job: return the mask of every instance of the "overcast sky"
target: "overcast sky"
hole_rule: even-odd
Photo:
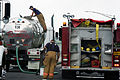
[[[120,22],[120,0],[10,0],[11,6],[11,18],[15,17],[19,17],[19,14],[21,14],[25,16],[31,15],[32,11],[30,9],[29,11],[29,6],[31,6],[31,5],[36,8],[42,12],[45,18],[46,23],[47,27],[51,27],[51,17],[53,13],[55,17],[54,18],[54,25],[56,30],[58,31],[58,29],[62,24],[63,21],[67,21],[67,20],[63,18],[63,14],[65,14],[69,12],[70,13],[75,15],[75,18],[79,19],[80,18],[90,18],[100,20],[107,20],[111,19],[104,16],[98,14],[87,12],[83,12],[86,11],[93,11],[102,13],[111,15],[115,15],[116,19],[116,22]]]

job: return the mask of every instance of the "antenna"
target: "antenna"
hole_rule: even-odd
[[[92,11],[86,11],[84,12],[89,12],[99,14],[106,17],[110,18],[114,21],[116,20],[115,15],[111,15],[98,12]],[[111,16],[112,16],[113,17],[111,17]]]

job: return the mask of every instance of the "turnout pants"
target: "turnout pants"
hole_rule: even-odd
[[[37,16],[37,17],[40,23],[43,28],[44,32],[48,31],[47,30],[44,18],[42,13],[38,15]]]
[[[43,76],[43,77],[45,80],[48,76],[49,74],[49,78],[52,79],[54,75],[54,69],[56,65],[56,52],[52,51],[48,51],[48,53],[47,53],[43,62],[45,66]]]

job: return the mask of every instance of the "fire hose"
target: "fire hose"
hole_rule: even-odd
[[[16,46],[16,57],[18,66],[21,72],[31,74],[36,74],[38,72],[34,72],[26,71],[22,69],[20,64],[19,61],[18,54],[18,50],[19,46]],[[55,75],[59,73],[58,72],[54,72]],[[57,65],[60,64],[62,63],[57,63]],[[40,66],[43,68],[45,66]]]
[[[18,66],[21,72],[26,73],[32,74],[36,74],[36,72],[25,71],[21,68],[18,58],[19,60],[18,55],[18,50],[19,46],[16,46],[16,57]]]

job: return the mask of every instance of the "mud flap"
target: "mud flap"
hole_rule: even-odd
[[[104,80],[119,80],[119,71],[106,71],[104,74]]]

